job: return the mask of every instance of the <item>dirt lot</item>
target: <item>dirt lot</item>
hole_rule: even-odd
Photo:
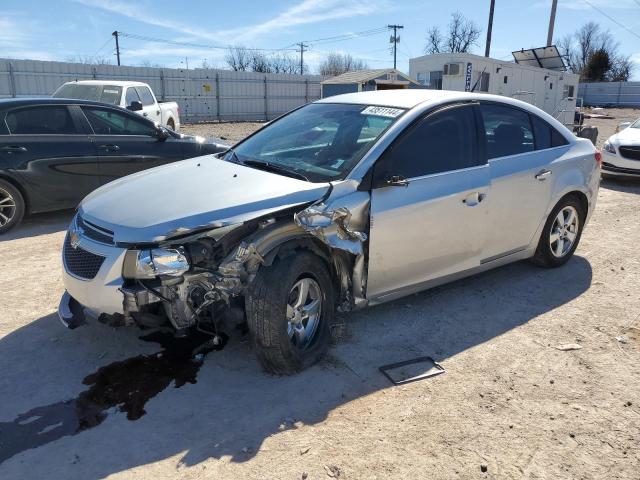
[[[541,270],[522,262],[378,307],[344,316],[348,330],[323,363],[292,378],[263,375],[246,342],[238,339],[205,357],[200,369],[167,373],[158,367],[165,357],[149,355],[162,350],[160,344],[141,340],[142,331],[92,324],[70,331],[63,328],[54,313],[62,290],[59,253],[71,212],[35,216],[0,241],[0,317],[0,478],[7,479],[176,479],[264,478],[269,479],[375,479],[525,478],[548,479],[637,479],[640,468],[640,257],[637,246],[640,235],[640,182],[604,182],[597,208],[573,260],[558,270]],[[378,366],[423,355],[432,355],[447,369],[443,376],[394,388],[377,370]],[[206,126],[213,136],[234,136],[232,124]],[[555,347],[576,343],[582,348],[563,352]],[[122,391],[135,401],[120,403]]]

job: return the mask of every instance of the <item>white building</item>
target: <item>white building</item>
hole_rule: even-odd
[[[573,125],[579,75],[563,71],[563,63],[555,47],[545,47],[540,49],[515,52],[520,63],[499,60],[466,53],[446,53],[427,55],[410,59],[410,76],[428,88],[448,90],[486,92],[516,98],[535,105],[553,116],[568,126]],[[535,64],[550,66],[554,69],[541,68]]]

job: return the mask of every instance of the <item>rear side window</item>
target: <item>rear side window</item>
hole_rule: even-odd
[[[491,104],[483,104],[480,106],[486,134],[487,152],[488,159],[520,154],[532,151],[534,150],[534,137],[529,114],[521,110],[507,106]]]
[[[156,130],[152,123],[144,120],[133,114],[129,114],[108,109],[102,109],[98,107],[83,107],[83,110],[96,135],[141,135],[154,136]]]
[[[477,165],[477,142],[474,111],[472,106],[458,106],[433,113],[422,120],[408,131],[384,156],[388,155],[384,163],[389,175],[397,175],[410,178],[471,167]]]
[[[141,99],[143,106],[155,105],[154,104],[154,99],[149,88],[147,87],[136,87],[136,89]]]
[[[535,140],[535,150],[541,150],[569,144],[563,135],[545,121],[534,115],[531,115],[531,119],[534,130]]]
[[[117,105],[119,105],[123,87],[111,85],[83,84],[73,83],[69,83],[61,86],[52,96],[56,98],[66,98],[90,100]]]
[[[135,88],[131,87],[127,89],[125,99],[125,105],[128,106],[132,104],[132,102],[136,102],[140,101],[140,98]]]
[[[19,109],[8,112],[5,118],[6,126],[11,134],[34,134],[53,135],[78,134],[71,116],[66,106],[60,106],[41,106]]]

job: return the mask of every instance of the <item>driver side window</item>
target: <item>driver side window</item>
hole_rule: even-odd
[[[458,105],[452,107],[448,107],[427,116],[411,127],[385,152],[381,162],[380,171],[376,172],[376,177],[381,178],[393,176],[399,176],[407,179],[472,167],[478,165],[478,157],[476,125],[473,107],[469,105]]]
[[[156,131],[155,126],[151,123],[133,114],[130,115],[113,110],[96,107],[82,107],[83,110],[96,135],[133,135],[156,136]]]

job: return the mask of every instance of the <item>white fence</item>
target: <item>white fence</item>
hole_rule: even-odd
[[[84,64],[44,61],[0,59],[0,98],[49,96],[64,82],[76,80],[97,79],[143,81],[150,85],[160,100],[179,102],[181,122],[218,121],[259,121],[270,120],[294,108],[319,98],[321,75],[266,74],[207,69],[178,69]]]
[[[620,107],[640,107],[640,82],[597,82],[593,83],[580,83],[578,90],[578,97],[581,97],[585,106],[598,106],[605,107],[609,106]]]

